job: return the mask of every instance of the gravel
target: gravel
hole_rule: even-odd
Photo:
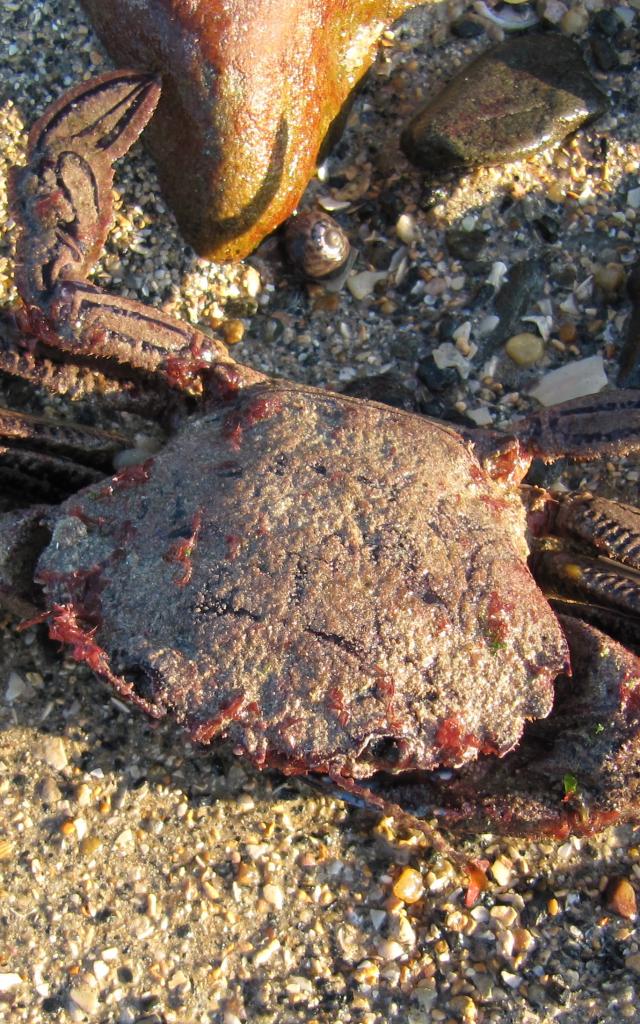
[[[170,728],[145,721],[48,642],[39,628],[16,634],[8,616],[0,619],[0,869],[0,1021],[94,1021],[103,1024],[290,1024],[429,1024],[438,1022],[599,1024],[639,1019],[640,942],[633,910],[640,880],[640,829],[612,828],[595,838],[530,843],[483,836],[459,846],[466,856],[486,859],[490,884],[474,907],[466,908],[461,877],[418,836],[277,775],[259,775],[222,749],[198,750]],[[447,25],[469,13],[462,2],[415,11],[383,41],[382,55],[349,119],[349,128],[308,196],[327,197],[360,253],[353,273],[370,275],[336,295],[305,287],[284,267],[277,242],[269,239],[244,267],[209,266],[185,248],[155,186],[152,165],[139,146],[119,171],[117,223],[93,280],[102,286],[139,297],[207,327],[232,322],[225,330],[237,359],[292,379],[332,387],[389,369],[413,383],[415,364],[446,344],[456,353],[451,372],[441,351],[439,399],[459,416],[471,412],[479,423],[501,424],[535,404],[527,392],[550,371],[596,355],[612,384],[629,306],[614,283],[635,259],[638,239],[639,84],[634,22],[613,40],[619,64],[596,78],[613,100],[610,114],[551,154],[473,174],[434,192],[397,152],[398,130],[420,100],[487,44],[487,36],[451,39]],[[24,129],[62,89],[109,66],[76,3],[4,0],[0,44],[0,209],[6,229],[0,241],[0,292],[11,296],[13,224],[6,209],[5,165],[23,159]],[[502,342],[488,357],[473,357],[493,328],[494,285],[512,268],[534,257],[544,267],[543,282],[524,310],[549,328],[542,355],[532,366],[511,359]],[[569,486],[594,482],[606,493],[637,497],[638,458],[587,468],[553,467],[547,478]],[[12,401],[71,416],[66,402],[0,382]],[[447,247],[446,233],[473,232],[470,246]],[[585,6],[575,4],[571,25],[585,24]],[[540,333],[528,320],[509,333]]]

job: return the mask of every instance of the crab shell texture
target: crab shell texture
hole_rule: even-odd
[[[526,720],[546,716],[551,709],[554,679],[567,665],[567,647],[556,618],[526,568],[525,515],[517,492],[491,480],[458,433],[436,422],[384,406],[280,382],[264,383],[243,389],[213,412],[189,422],[153,460],[79,493],[51,515],[52,539],[37,569],[52,615],[51,634],[68,642],[126,695],[158,717],[171,711],[196,740],[207,742],[221,732],[259,767],[274,766],[291,773],[322,771],[349,777],[465,763],[482,752],[502,755],[517,744]]]

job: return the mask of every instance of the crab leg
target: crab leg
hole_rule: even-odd
[[[522,488],[525,496],[529,490],[529,519],[531,549],[530,564],[535,577],[544,587],[547,596],[557,611],[576,616],[601,628],[627,645],[640,648],[640,511],[632,506],[586,493],[575,493],[556,498],[536,489]]]
[[[0,407],[0,480],[3,496],[8,490],[16,493],[23,502],[25,495],[47,500],[56,499],[102,478],[112,470],[113,455],[132,444],[124,435],[97,430],[43,417],[35,416]]]
[[[632,269],[627,282],[627,291],[632,304],[632,308],[627,327],[627,333],[620,357],[620,372],[618,378],[618,383],[623,386],[637,386],[640,381],[640,261]]]
[[[553,462],[564,457],[578,461],[592,461],[602,458],[621,457],[640,449],[640,390],[629,389],[612,391],[580,398],[534,412],[510,425],[508,433],[495,430],[461,429],[461,433],[471,441],[476,456],[493,479],[504,481],[509,486],[517,486],[522,482],[534,457]]]
[[[623,456],[640,448],[640,390],[629,389],[606,392],[573,400],[532,414],[513,426],[513,431],[518,441],[530,454],[550,463],[564,457],[581,461]]]
[[[587,494],[577,494],[565,495],[559,503],[554,518],[553,526],[554,532],[577,539],[588,544],[606,557],[640,570],[640,510],[624,503]]]
[[[101,251],[112,221],[113,161],[124,154],[137,138],[154,111],[160,92],[159,82],[150,77],[132,73],[111,73],[76,87],[52,104],[30,131],[27,150],[27,167],[13,170],[11,185],[15,209],[22,231],[18,245],[16,281],[23,299],[28,306],[43,306],[48,303],[57,284],[62,281],[85,278]]]
[[[11,180],[12,199],[17,222],[22,225],[17,254],[17,283],[24,305],[20,326],[45,352],[60,349],[80,358],[124,364],[145,374],[159,374],[172,386],[195,393],[203,391],[201,373],[213,364],[234,365],[223,344],[189,326],[137,302],[106,294],[83,281],[99,254],[112,221],[113,162],[128,150],[153,114],[161,89],[156,78],[128,71],[106,74],[76,87],[51,106],[34,126],[29,137],[26,167],[15,171]]]

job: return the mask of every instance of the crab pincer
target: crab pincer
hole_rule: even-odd
[[[28,142],[26,167],[14,169],[12,179],[14,213],[22,226],[17,254],[17,285],[25,303],[45,310],[59,299],[59,286],[65,282],[84,278],[98,258],[112,223],[113,206],[111,189],[114,175],[113,162],[126,153],[153,114],[160,94],[160,84],[154,77],[115,72],[88,83],[82,83],[53,104],[31,129]]]
[[[84,280],[98,258],[113,220],[113,163],[133,145],[155,110],[160,94],[159,78],[133,71],[116,71],[80,84],[52,105],[32,128],[29,136],[26,167],[14,169],[10,182],[13,212],[22,229],[18,240],[16,282],[24,305],[18,317],[19,327],[44,358],[53,350],[62,350],[78,360],[112,361],[133,367],[143,377],[150,374],[162,375],[170,386],[196,394],[202,393],[202,376],[214,362],[219,365],[229,361],[223,344],[193,328],[133,300],[107,294]]]

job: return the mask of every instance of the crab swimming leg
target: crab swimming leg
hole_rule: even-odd
[[[626,504],[585,493],[575,493],[547,500],[548,509],[545,536],[536,539],[533,546],[532,565],[534,574],[544,587],[556,610],[584,619],[605,630],[627,645],[640,650],[640,510]]]
[[[112,472],[114,455],[132,445],[133,439],[120,433],[109,432],[46,417],[33,415],[0,406],[0,495],[4,499],[14,495],[23,503],[29,499],[53,501],[69,495]]]
[[[554,498],[528,487],[529,495],[529,527],[533,535],[531,568],[557,610],[582,618],[602,628],[627,644],[640,648],[640,511],[634,507],[585,493]],[[494,478],[526,471],[530,458],[537,456],[550,463],[563,456],[578,461],[624,456],[640,449],[640,390],[618,390],[581,398],[537,412],[512,425],[512,435],[499,442],[494,434],[488,442],[494,445],[494,452],[483,451],[485,464]]]
[[[107,294],[84,281],[99,254],[112,222],[113,163],[131,147],[152,115],[160,94],[160,85],[155,77],[123,70],[95,78],[76,87],[50,106],[29,133],[26,168],[14,169],[11,181],[13,209],[20,231],[17,256],[17,285],[24,304],[20,326],[45,356],[58,348],[83,364],[94,359],[98,368],[117,362],[143,374],[160,375],[171,385],[196,394],[202,391],[201,371],[211,366],[235,366],[224,345],[181,322],[137,302]]]

